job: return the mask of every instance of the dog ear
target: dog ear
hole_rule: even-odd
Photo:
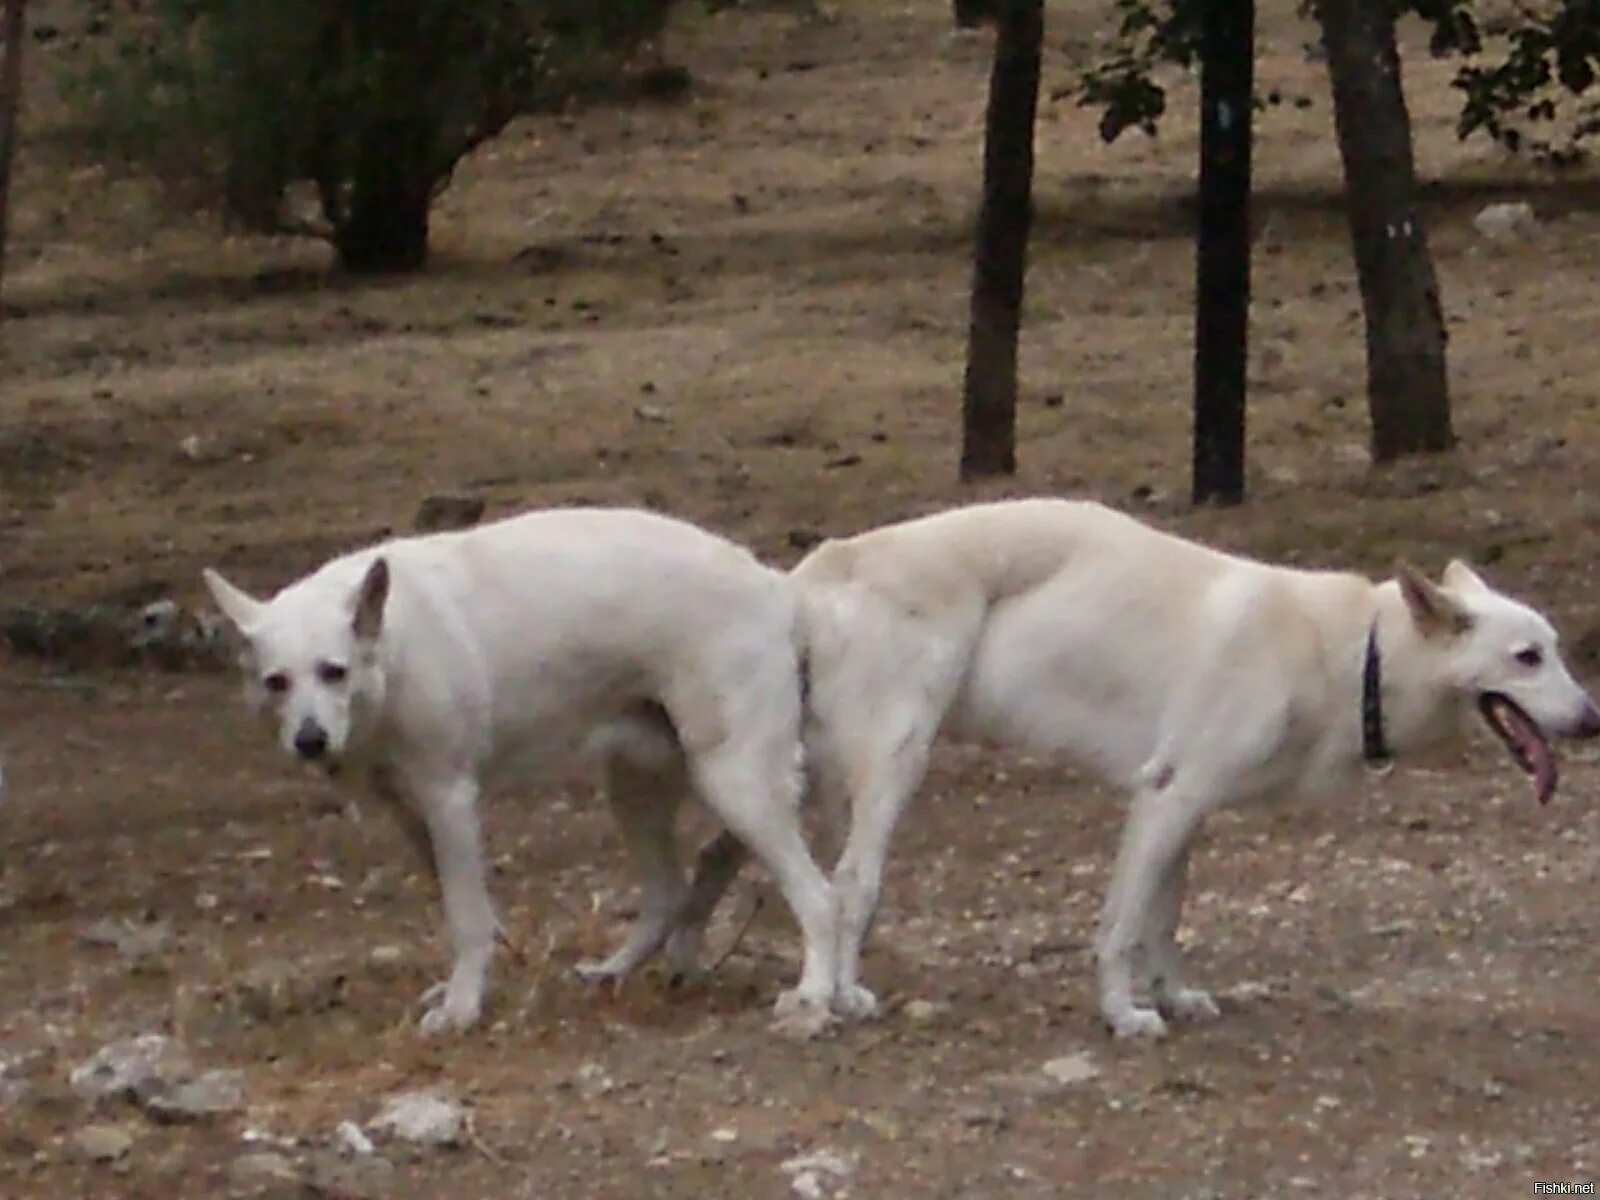
[[[1396,576],[1402,595],[1417,627],[1425,635],[1461,635],[1472,627],[1472,615],[1444,590],[1435,584],[1408,563],[1400,562]]]
[[[369,642],[376,640],[381,630],[384,610],[389,592],[390,575],[386,559],[380,556],[374,559],[369,567],[357,592],[353,610],[352,627],[357,639]]]
[[[221,612],[237,633],[241,635],[256,621],[264,605],[228,581],[216,571],[206,567],[203,572],[204,583]]]
[[[1457,559],[1450,562],[1443,573],[1442,580],[1444,586],[1461,592],[1490,591],[1489,585],[1464,561]]]

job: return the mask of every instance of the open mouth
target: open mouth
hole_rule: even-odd
[[[1519,705],[1502,693],[1483,693],[1478,700],[1478,707],[1485,721],[1502,741],[1514,760],[1534,781],[1537,800],[1542,804],[1547,803],[1555,792],[1558,779],[1558,769],[1551,746],[1538,726]]]

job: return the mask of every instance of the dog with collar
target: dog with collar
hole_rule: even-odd
[[[833,875],[840,939],[837,1005],[846,1012],[869,1014],[877,1003],[859,980],[860,950],[878,903],[884,863],[895,826],[923,777],[933,741],[943,730],[1081,764],[1131,793],[1131,805],[1104,906],[1097,946],[1100,1013],[1118,1036],[1160,1037],[1168,1019],[1209,1019],[1219,1012],[1210,995],[1186,983],[1176,942],[1192,840],[1206,815],[1227,803],[1347,788],[1364,760],[1377,766],[1450,738],[1475,711],[1504,742],[1546,802],[1557,784],[1551,738],[1600,736],[1600,712],[1561,662],[1555,629],[1535,610],[1494,590],[1465,564],[1452,561],[1437,584],[1408,567],[1381,584],[1353,574],[1292,569],[1219,552],[1090,502],[1032,499],[969,506],[822,544],[796,567],[809,683],[806,743],[812,786],[850,807],[849,835]]]
[[[267,715],[284,750],[306,762],[367,779],[421,850],[440,886],[454,964],[447,981],[430,991],[421,1028],[430,1033],[470,1027],[479,1017],[498,926],[487,888],[477,805],[481,783],[580,752],[601,763],[611,808],[644,885],[643,909],[626,944],[608,960],[579,968],[589,978],[618,977],[663,946],[680,971],[692,966],[702,921],[676,853],[673,816],[682,793],[693,791],[741,844],[769,866],[805,937],[804,965],[799,985],[779,999],[779,1017],[809,1023],[828,1017],[835,978],[835,918],[828,882],[807,851],[799,825],[801,708],[794,591],[788,580],[730,542],[684,522],[641,511],[578,508],[536,512],[463,531],[394,540],[335,559],[263,603],[208,569],[204,580],[237,639],[248,694]]]

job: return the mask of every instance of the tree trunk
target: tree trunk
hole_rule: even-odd
[[[334,237],[342,267],[356,274],[377,274],[413,271],[425,264],[428,248],[429,217],[437,171],[432,160],[428,130],[417,122],[395,120],[367,131],[363,152],[354,171],[346,214]]]
[[[26,0],[5,0],[4,19],[4,43],[0,59],[0,284],[3,280],[9,228],[9,206],[12,172],[19,132],[23,42],[25,27]]]
[[[968,352],[964,384],[960,478],[1015,473],[1015,416],[1017,389],[1017,347],[1032,207],[1033,148],[1043,33],[1043,0],[1001,0],[987,109],[982,202],[976,234]]]
[[[1332,87],[1337,135],[1344,167],[1349,218],[1365,318],[1372,457],[1377,464],[1415,453],[1447,450],[1453,443],[1445,358],[1446,336],[1436,278],[1417,203],[1409,117],[1404,100],[1392,5],[1385,0],[1319,0],[1318,6]]]
[[[973,29],[997,17],[996,4],[1006,0],[953,0],[953,15],[957,27],[963,29]]]
[[[1234,0],[1230,3],[1208,3],[1203,10],[1198,254],[1197,258],[1193,471],[1193,500],[1197,505],[1212,500],[1235,505],[1244,500],[1246,397],[1251,236],[1250,216],[1253,91],[1254,0]]]

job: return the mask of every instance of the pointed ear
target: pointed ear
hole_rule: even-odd
[[[1454,599],[1408,563],[1402,562],[1398,565],[1397,578],[1401,592],[1414,623],[1425,636],[1443,635],[1454,636],[1464,633],[1472,627],[1472,616]]]
[[[1457,559],[1450,562],[1443,573],[1442,580],[1445,587],[1464,592],[1490,590],[1489,585],[1464,561]]]
[[[381,630],[384,611],[389,591],[390,577],[386,559],[380,556],[375,559],[369,567],[355,596],[352,621],[352,629],[359,640],[370,642],[376,640]]]
[[[206,567],[203,572],[204,583],[221,612],[237,633],[243,635],[245,630],[255,623],[264,605],[229,582],[215,570]]]

